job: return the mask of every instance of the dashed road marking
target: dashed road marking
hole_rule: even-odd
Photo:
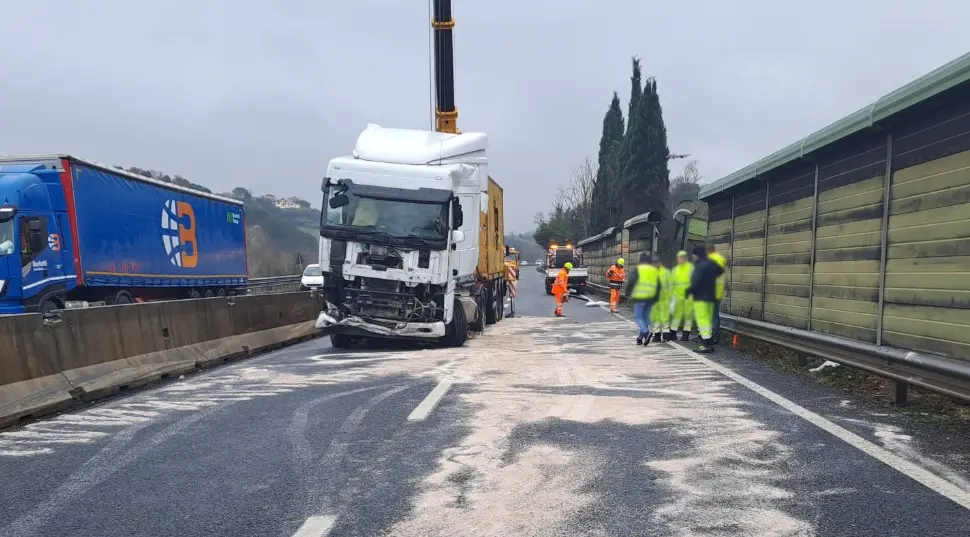
[[[444,396],[453,385],[452,381],[448,380],[442,380],[414,410],[407,418],[407,421],[422,421],[427,418],[430,413],[437,405]]]
[[[310,516],[293,535],[293,537],[323,537],[327,535],[333,527],[336,521],[336,517],[329,515]]]

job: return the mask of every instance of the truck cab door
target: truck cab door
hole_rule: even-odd
[[[38,303],[51,291],[50,287],[56,285],[63,290],[63,266],[57,225],[52,215],[19,216],[19,226],[23,301],[26,306]]]
[[[452,229],[460,230],[464,236],[460,243],[452,243],[451,247],[453,251],[451,256],[450,270],[457,271],[457,277],[473,275],[479,260],[479,201],[475,195],[463,194],[458,196],[452,210],[453,220]]]

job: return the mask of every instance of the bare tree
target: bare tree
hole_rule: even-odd
[[[699,185],[700,181],[702,177],[699,171],[697,160],[690,160],[679,175],[675,176],[672,182],[671,181],[672,186],[681,185]]]
[[[707,217],[707,208],[706,204],[699,201],[700,183],[702,177],[699,171],[697,160],[690,160],[680,174],[673,178],[671,182],[671,200],[675,207],[687,200],[693,202],[697,210],[696,216],[703,218]]]
[[[572,169],[569,184],[560,187],[557,196],[558,205],[565,209],[574,211],[584,238],[590,236],[592,228],[593,202],[593,193],[596,182],[597,172],[597,167],[590,157],[586,157],[583,162]]]

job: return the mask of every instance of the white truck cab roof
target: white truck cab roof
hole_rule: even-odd
[[[375,124],[369,124],[358,137],[353,156],[359,159],[369,161],[411,165],[438,165],[454,163],[479,164],[487,164],[487,134],[474,132],[455,134],[406,129],[384,128]]]

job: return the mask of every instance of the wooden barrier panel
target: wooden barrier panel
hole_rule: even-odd
[[[940,354],[962,360],[970,360],[970,99],[970,95],[966,95],[951,108],[946,107],[924,114],[896,131],[893,146],[893,169],[888,226],[882,341],[888,345]]]

